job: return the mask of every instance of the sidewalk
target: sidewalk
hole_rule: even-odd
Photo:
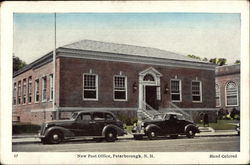
[[[12,136],[12,143],[15,144],[35,143],[40,143],[40,139],[35,137],[38,134],[19,134],[21,135],[16,135]],[[237,134],[238,133],[234,130],[217,130],[214,132],[202,132],[195,135],[195,137],[208,137],[225,136],[236,136]],[[133,140],[133,135],[131,134],[129,134],[124,136],[118,137],[118,139],[123,140]]]

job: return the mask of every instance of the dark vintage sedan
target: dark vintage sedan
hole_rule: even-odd
[[[158,136],[169,136],[172,138],[177,138],[179,134],[180,135],[185,135],[189,138],[194,138],[195,134],[200,132],[197,126],[191,121],[185,119],[182,114],[177,113],[173,112],[169,112],[167,113],[159,114],[154,116],[153,120],[147,120],[140,122],[139,122],[133,127],[132,132],[134,139],[139,140],[143,138],[143,136],[146,136],[151,140],[157,139]]]
[[[38,136],[41,140],[43,144],[48,143],[52,144],[56,144],[61,142],[65,139],[73,138],[78,137],[90,137],[94,138],[98,141],[104,139],[109,142],[114,142],[117,138],[117,136],[122,136],[126,133],[123,127],[123,123],[115,117],[113,113],[105,111],[83,111],[79,112],[74,112],[69,120],[62,120],[54,121],[43,123],[40,131]]]

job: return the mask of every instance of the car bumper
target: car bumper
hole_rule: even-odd
[[[44,135],[41,135],[41,133],[37,133],[39,134],[35,137],[42,139],[42,138],[46,138],[45,137]]]

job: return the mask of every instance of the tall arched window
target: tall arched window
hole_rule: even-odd
[[[227,83],[226,88],[226,106],[238,106],[238,88],[236,83],[231,81]]]
[[[220,100],[220,88],[218,84],[216,84],[216,107],[219,107],[221,105]]]

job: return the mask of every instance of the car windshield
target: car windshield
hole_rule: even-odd
[[[76,118],[78,114],[77,112],[76,112],[72,114],[71,119],[74,119],[72,120],[76,119]]]
[[[163,119],[164,117],[164,115],[162,114],[157,114],[159,115],[155,115],[153,119],[155,120],[159,119]]]

